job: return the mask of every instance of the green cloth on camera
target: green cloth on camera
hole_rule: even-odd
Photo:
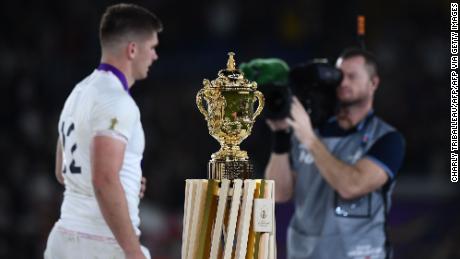
[[[286,62],[280,59],[276,58],[259,58],[251,60],[247,63],[241,63],[240,68],[244,75],[247,79],[252,81],[256,81],[258,85],[272,84],[279,85],[284,85],[288,83],[289,73],[289,67]]]

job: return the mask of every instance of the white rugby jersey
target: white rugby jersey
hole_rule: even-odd
[[[130,217],[137,235],[139,235],[139,195],[141,184],[141,163],[145,143],[144,134],[140,119],[140,112],[135,102],[129,94],[125,77],[119,70],[112,66],[102,63],[99,68],[81,82],[77,84],[66,101],[60,117],[58,128],[60,140],[63,146],[63,174],[65,182],[65,189],[63,202],[61,210],[60,224],[70,229],[86,233],[114,237],[105,221],[100,210],[93,190],[90,157],[90,145],[95,134],[101,132],[113,132],[124,137],[127,141],[123,164],[119,175],[126,196]]]

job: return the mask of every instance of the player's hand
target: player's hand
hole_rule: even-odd
[[[144,194],[146,190],[146,186],[147,180],[145,177],[142,177],[141,182],[141,186],[139,196],[142,199],[144,196]]]
[[[293,101],[291,107],[291,114],[292,118],[286,118],[287,123],[291,126],[296,137],[308,148],[316,136],[313,129],[309,115],[306,111],[303,106],[297,98],[293,96]]]
[[[140,249],[138,250],[140,251],[132,252],[125,252],[125,255],[126,259],[147,259]]]
[[[286,119],[282,119],[276,120],[267,119],[266,122],[271,130],[271,131],[275,132],[276,131],[284,130],[288,130],[290,126],[289,125]]]

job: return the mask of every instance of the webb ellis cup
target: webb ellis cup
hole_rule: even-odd
[[[220,70],[216,79],[211,81],[204,79],[203,83],[204,87],[197,93],[196,100],[197,106],[207,121],[209,132],[220,143],[221,147],[219,151],[212,154],[211,159],[208,164],[208,178],[217,180],[226,179],[248,179],[252,178],[253,168],[250,162],[246,151],[240,149],[239,144],[249,136],[256,118],[262,111],[264,104],[264,98],[261,92],[257,90],[257,83],[245,79],[243,74],[236,66],[234,58],[234,53],[230,52],[227,64],[227,68]],[[257,99],[258,104],[257,109],[253,109]],[[203,102],[203,98],[207,104],[205,108]]]

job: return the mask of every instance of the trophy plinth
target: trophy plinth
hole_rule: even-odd
[[[203,82],[204,87],[197,93],[196,100],[197,106],[207,121],[210,134],[219,142],[221,146],[220,150],[212,155],[208,165],[208,178],[217,180],[226,179],[243,179],[252,178],[253,172],[253,168],[246,151],[242,151],[239,146],[241,142],[249,136],[256,118],[262,110],[264,105],[264,98],[261,92],[257,90],[257,83],[245,79],[242,72],[236,68],[234,57],[234,53],[230,52],[227,64],[227,68],[219,71],[218,76],[215,80],[210,81],[206,79]],[[258,101],[258,108],[254,109],[255,102]],[[204,99],[208,105],[206,109],[203,103]]]

